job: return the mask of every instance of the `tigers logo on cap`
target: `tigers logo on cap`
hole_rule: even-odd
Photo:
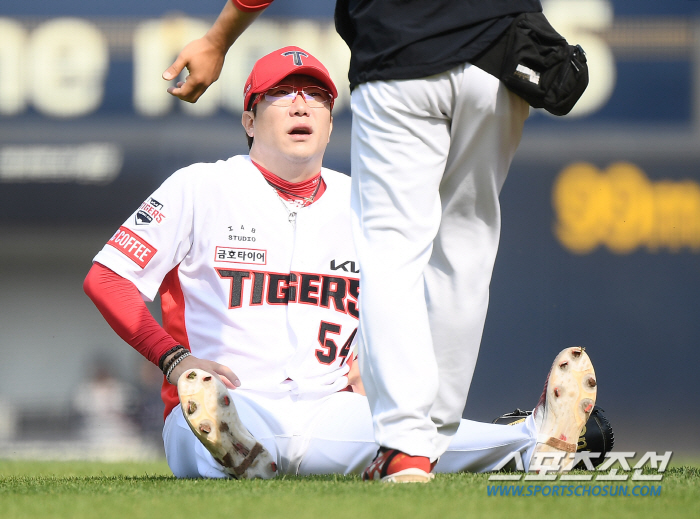
[[[304,65],[302,61],[301,56],[308,57],[309,55],[302,51],[288,51],[282,53],[282,56],[293,56],[293,62],[295,66],[299,66]]]
[[[259,59],[255,64],[245,84],[244,91],[244,109],[249,109],[254,94],[266,91],[291,74],[300,74],[310,76],[318,80],[331,92],[333,99],[337,98],[337,90],[327,70],[322,63],[309,53],[298,47],[288,46],[273,52]]]

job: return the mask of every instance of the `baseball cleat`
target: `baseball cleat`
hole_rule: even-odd
[[[532,457],[531,468],[539,453],[552,452],[565,452],[564,457],[559,461],[560,471],[569,464],[576,452],[578,440],[595,404],[597,384],[593,367],[589,357],[582,347],[564,349],[555,359],[547,378],[541,398],[534,411],[535,422],[538,430],[537,443]],[[540,455],[540,460],[543,465],[556,463],[552,457]]]
[[[271,478],[277,475],[276,463],[268,452],[250,433],[241,422],[227,389],[222,382],[207,372],[196,368],[182,374],[177,383],[179,397],[184,417],[195,435],[223,468],[226,473],[235,479]]]
[[[605,454],[614,449],[614,432],[610,423],[604,414],[604,410],[595,405],[588,420],[582,430],[577,443],[577,452],[588,451],[596,453],[600,453],[600,456],[591,458],[590,461],[594,467],[600,465],[605,459]],[[501,425],[515,425],[524,422],[526,418],[532,414],[532,411],[526,411],[516,408],[513,412],[505,414],[493,420],[491,423]],[[583,462],[579,462],[574,468],[583,468]]]
[[[433,479],[434,475],[430,473],[431,465],[429,458],[417,456],[410,456],[398,450],[380,448],[372,462],[363,473],[362,479],[366,481],[373,480],[378,480],[389,483],[426,483]]]

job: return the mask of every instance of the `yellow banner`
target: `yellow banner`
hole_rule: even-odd
[[[555,215],[554,233],[563,247],[575,254],[588,254],[601,245],[618,254],[629,254],[642,247],[652,253],[663,249],[674,253],[686,248],[695,253],[700,252],[700,185],[693,180],[672,181],[668,180],[650,181],[643,171],[634,164],[621,162],[612,164],[604,172],[588,162],[571,164],[562,171],[553,186],[553,204]]]

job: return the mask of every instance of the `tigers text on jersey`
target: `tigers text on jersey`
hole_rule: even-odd
[[[347,387],[347,362],[358,322],[359,270],[350,229],[350,179],[341,173],[323,169],[322,176],[328,186],[323,196],[307,207],[295,208],[295,218],[247,156],[238,156],[212,164],[196,164],[179,170],[164,182],[116,232],[94,259],[135,284],[146,299],[151,300],[160,292],[164,327],[179,343],[189,346],[194,356],[228,365],[238,376],[244,389],[324,396]],[[178,402],[176,388],[165,383],[166,413]]]

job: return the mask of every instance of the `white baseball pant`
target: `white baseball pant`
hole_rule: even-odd
[[[360,325],[358,335],[360,369],[372,411],[376,441],[383,446],[434,459],[443,454],[459,425],[477,358],[487,310],[490,281],[499,241],[500,209],[498,197],[521,136],[529,110],[527,103],[504,87],[496,78],[467,63],[440,74],[423,79],[369,82],[361,85],[352,92],[352,193],[353,233],[361,268]]]
[[[320,398],[302,398],[287,394],[266,394],[238,389],[228,391],[242,422],[276,460],[279,474],[303,475],[318,474],[359,474],[372,461],[378,447],[374,440],[372,419],[366,397],[356,394],[343,392]],[[515,451],[520,451],[525,467],[529,464],[537,436],[534,420],[530,415],[524,422],[510,426],[488,424],[463,420],[448,449],[435,468],[435,472],[489,471]],[[228,476],[192,432],[185,420],[181,408],[177,405],[166,419],[163,432],[166,457],[173,474],[178,478],[189,477],[223,478]]]

